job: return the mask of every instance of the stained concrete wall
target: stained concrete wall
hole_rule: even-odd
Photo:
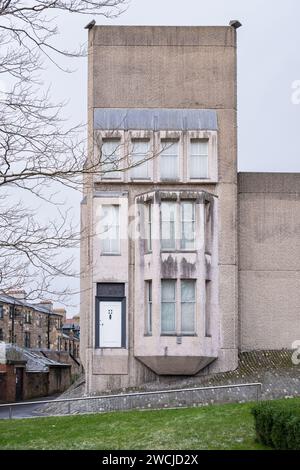
[[[292,348],[292,343],[300,338],[300,174],[260,173],[240,173],[238,178],[239,254],[239,305],[240,327],[240,344],[241,350]]]

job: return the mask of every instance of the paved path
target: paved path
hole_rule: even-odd
[[[21,404],[23,402],[19,402],[21,403],[12,407],[12,419],[21,418],[27,418],[31,417],[44,416],[43,414],[38,412],[37,410],[42,408],[48,404],[43,405],[36,403],[31,404],[26,406]],[[0,419],[9,419],[9,404],[6,405],[0,408]],[[51,396],[38,398],[39,399],[30,399],[25,401],[34,402],[48,400],[50,401],[58,398],[58,395]]]

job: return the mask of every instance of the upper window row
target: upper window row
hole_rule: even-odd
[[[187,179],[193,180],[212,179],[211,171],[209,139],[203,139],[193,138],[189,139],[186,148],[183,148],[179,139],[161,139],[158,150],[154,152],[150,139],[131,139],[130,144],[126,146],[127,152],[124,149],[124,145],[121,139],[103,139],[101,150],[101,159],[102,179],[117,180],[121,180],[125,171],[130,180],[144,180],[153,179],[154,174],[160,181],[175,181],[182,178],[183,170],[182,162],[185,161]],[[153,164],[155,160],[155,171]]]

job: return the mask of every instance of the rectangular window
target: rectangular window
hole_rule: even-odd
[[[161,248],[164,250],[174,250],[176,247],[176,210],[177,204],[174,202],[162,202],[161,207]]]
[[[210,338],[211,334],[211,281],[207,280],[206,279],[205,286],[206,293],[205,304],[205,336]]]
[[[146,285],[147,305],[147,315],[146,332],[147,334],[152,335],[152,281],[146,281]]]
[[[176,280],[162,280],[161,285],[161,334],[172,334],[176,333]]]
[[[160,166],[160,178],[163,180],[174,180],[178,179],[179,155],[179,145],[177,140],[170,140],[165,139],[161,141]]]
[[[101,250],[102,254],[120,254],[120,234],[119,211],[119,205],[102,205],[102,227],[101,234],[102,248]]]
[[[102,177],[106,179],[121,179],[121,172],[119,171],[120,167],[121,152],[120,151],[121,142],[120,139],[104,139],[102,145],[102,150],[101,159],[103,176]]]
[[[0,319],[3,319],[4,317],[4,309],[3,305],[0,305]]]
[[[192,202],[182,202],[181,205],[181,249],[194,249],[195,241],[195,204]]]
[[[146,250],[149,252],[153,251],[152,250],[152,230],[153,210],[153,206],[152,204],[148,204],[145,206],[146,214],[146,225],[145,229],[146,231]]]
[[[148,179],[149,175],[148,160],[150,156],[149,152],[150,148],[150,144],[149,140],[132,140],[132,147],[129,164],[130,170],[130,177],[133,179]]]
[[[9,308],[9,318],[12,319],[14,315],[14,307],[12,304]]]
[[[181,334],[195,334],[195,290],[196,284],[195,280],[182,280],[181,283]]]
[[[38,348],[41,348],[42,346],[42,340],[40,334],[38,337]]]
[[[195,179],[208,178],[208,139],[191,139],[190,144],[189,167],[189,175],[190,179]]]
[[[0,341],[4,341],[3,329],[0,329]]]
[[[24,344],[25,348],[30,348],[30,332],[25,332],[24,339]]]

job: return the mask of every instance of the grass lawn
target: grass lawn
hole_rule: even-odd
[[[140,449],[149,450],[226,449],[238,450],[249,449],[267,449],[255,441],[254,421],[250,412],[252,403],[239,404],[215,405],[199,408],[169,410],[116,412],[101,414],[61,417],[7,420],[0,420],[0,449],[78,449],[113,450],[122,449],[135,450]],[[295,399],[300,405],[300,399]]]

